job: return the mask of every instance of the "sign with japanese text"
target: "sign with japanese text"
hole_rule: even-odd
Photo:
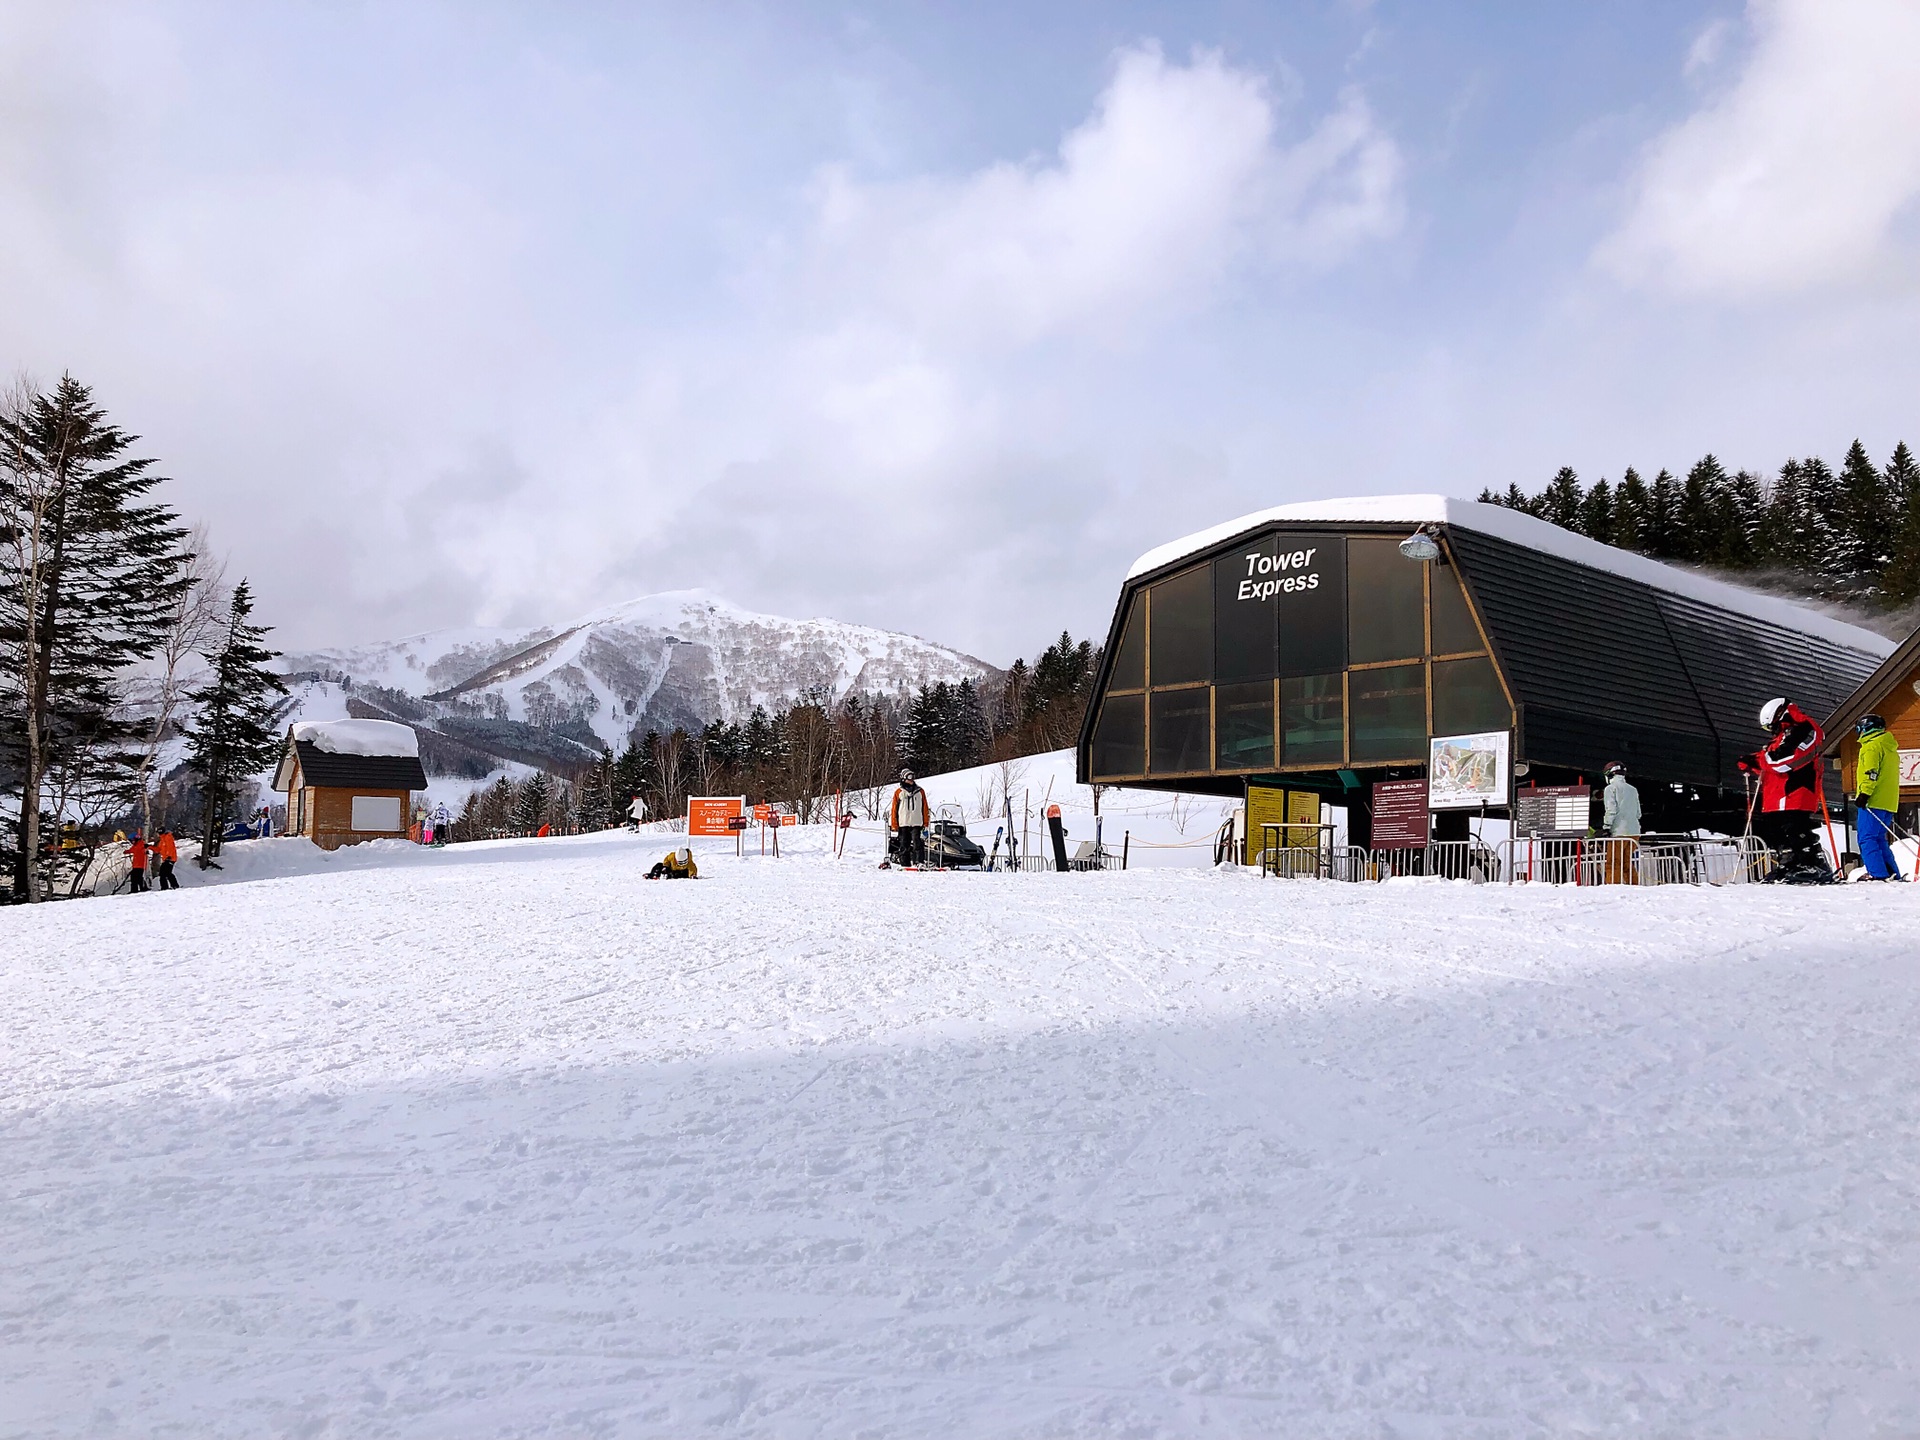
[[[690,837],[723,837],[735,832],[727,821],[744,815],[746,803],[743,796],[729,797],[688,797],[688,825],[687,832]]]

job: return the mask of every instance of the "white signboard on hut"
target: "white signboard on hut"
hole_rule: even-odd
[[[1920,750],[1907,750],[1903,749],[1898,752],[1899,762],[1899,782],[1902,787],[1920,787]]]
[[[1431,810],[1506,806],[1511,780],[1509,731],[1431,738],[1428,771],[1428,805]]]

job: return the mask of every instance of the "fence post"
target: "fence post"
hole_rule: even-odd
[[[1123,831],[1123,841],[1122,870],[1125,871],[1128,867],[1128,858],[1130,847],[1130,830]]]

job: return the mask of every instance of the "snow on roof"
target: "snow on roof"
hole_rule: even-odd
[[[368,719],[346,719],[329,721],[306,721],[293,724],[292,729],[294,741],[311,744],[321,751],[333,754],[375,757],[419,757],[418,735],[410,726],[394,722]]]
[[[1135,561],[1126,577],[1129,581],[1248,531],[1274,523],[1309,522],[1404,524],[1443,524],[1488,535],[1816,637],[1881,656],[1892,652],[1894,641],[1801,604],[1743,588],[1589,539],[1518,510],[1438,495],[1396,495],[1330,499],[1280,506],[1241,516],[1149,550]]]

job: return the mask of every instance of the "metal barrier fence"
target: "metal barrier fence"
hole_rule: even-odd
[[[1728,885],[1762,880],[1775,863],[1769,849],[1755,837],[1711,838],[1651,835],[1639,839],[1519,837],[1490,846],[1478,841],[1435,841],[1423,846],[1370,849],[1348,846],[1265,846],[1254,858],[1263,876],[1329,879],[1352,882],[1381,880],[1401,876],[1422,876],[1480,883],[1535,883],[1586,886]]]

